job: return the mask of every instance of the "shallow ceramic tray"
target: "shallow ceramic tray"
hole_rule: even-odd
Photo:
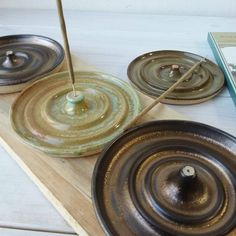
[[[129,65],[127,70],[128,76],[133,85],[140,91],[154,98],[159,96],[172,85],[188,70],[196,63],[205,58],[198,55],[188,52],[169,50],[164,50],[160,51],[157,51],[146,53],[134,59]],[[201,66],[197,69],[161,102],[172,104],[179,104],[179,105],[200,103],[210,99],[217,95],[223,88],[224,84],[224,75],[218,66],[206,58],[201,64]]]
[[[75,76],[75,88],[78,95],[75,100],[74,96],[70,97],[72,88],[70,82],[68,72],[63,72],[54,74],[41,79],[25,89],[21,93],[12,105],[11,114],[11,119],[12,127],[22,140],[24,142],[50,155],[57,157],[75,157],[88,156],[100,152],[103,147],[114,138],[123,131],[124,126],[140,112],[141,106],[137,93],[129,84],[111,75],[99,72],[83,71],[74,72]]]
[[[59,43],[52,39],[44,36],[27,34],[23,34],[19,35],[11,35],[0,37],[0,93],[8,93],[20,91],[34,81],[50,73],[53,73],[59,71],[63,65],[64,59],[64,52],[63,48]]]
[[[129,130],[118,137],[104,150],[97,162],[94,170],[92,192],[93,201],[99,221],[107,235],[158,235],[211,236],[221,236],[235,229],[236,225],[235,215],[236,211],[236,172],[236,137],[210,126],[196,122],[171,120],[169,121],[158,121],[144,123]]]

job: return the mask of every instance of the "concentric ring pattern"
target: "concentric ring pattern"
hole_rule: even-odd
[[[92,192],[94,206],[98,218],[105,232],[109,235],[181,235],[186,236],[192,235],[197,236],[223,235],[235,229],[236,223],[236,148],[236,138],[215,128],[198,123],[183,121],[158,121],[144,124],[128,131],[116,139],[101,155],[94,169]]]
[[[191,53],[178,51],[169,51],[157,51],[144,54],[138,57],[131,62],[128,68],[128,77],[135,87],[144,93],[155,98],[159,96],[172,85],[196,63],[203,59],[202,57]],[[188,78],[169,95],[162,101],[171,104],[191,104],[203,102],[217,95],[222,89],[224,85],[224,77],[222,72],[217,65],[206,59],[196,71]]]
[[[45,75],[50,72],[59,70],[63,62],[64,58],[64,51],[61,45],[57,42],[49,38],[43,36],[33,35],[14,35],[8,36],[0,37],[0,86],[10,86],[25,83],[36,78],[40,76]]]
[[[68,157],[73,156],[81,156],[93,154],[99,152],[103,147],[106,144],[123,131],[124,125],[131,119],[139,113],[140,107],[139,98],[133,89],[126,83],[110,75],[96,72],[75,72],[76,81],[75,87],[83,96],[82,100],[75,104],[70,102],[67,97],[71,89],[67,72],[52,75],[38,81],[23,91],[15,102],[12,107],[11,115],[12,125],[17,134],[27,143],[42,151],[51,155]]]

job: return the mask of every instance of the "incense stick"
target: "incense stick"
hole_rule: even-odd
[[[203,58],[202,60],[193,65],[183,76],[179,78],[177,82],[175,83],[163,93],[157,98],[151,104],[145,108],[132,120],[125,126],[124,130],[126,130],[132,126],[134,124],[144,115],[148,112],[155,106],[159,103],[160,103],[162,99],[163,99],[168,95],[182,82],[200,65],[204,60]]]
[[[69,74],[71,82],[72,88],[74,95],[75,96],[76,96],[75,85],[74,87],[75,80],[73,68],[71,56],[68,40],[66,27],[64,17],[62,4],[61,0],[57,0],[57,9],[60,21],[61,30],[63,38],[65,51],[66,54],[67,62],[69,70]]]

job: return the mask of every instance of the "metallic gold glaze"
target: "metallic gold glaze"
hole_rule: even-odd
[[[17,134],[27,143],[34,147],[51,155],[58,156],[69,157],[89,155],[99,152],[103,147],[106,144],[123,131],[123,128],[128,121],[138,114],[140,110],[140,104],[138,96],[132,88],[124,82],[110,75],[96,72],[75,72],[76,79],[75,88],[80,93],[75,99],[71,94],[71,87],[68,77],[68,72],[64,72],[49,76],[36,82],[22,92],[13,105],[11,112],[11,117],[12,125]]]

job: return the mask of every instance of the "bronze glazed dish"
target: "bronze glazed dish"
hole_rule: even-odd
[[[163,50],[164,51],[157,51],[144,54],[138,57],[131,62],[128,67],[128,76],[133,85],[142,92],[154,98],[158,97],[173,84],[190,68],[197,62],[203,59],[203,57],[187,52]],[[175,104],[193,104],[205,101],[217,95],[222,89],[224,85],[224,77],[222,72],[218,66],[209,60],[205,59],[200,68],[196,70],[179,86],[167,97],[163,101],[164,103]]]
[[[146,123],[129,130],[114,140],[102,153],[96,164],[93,175],[92,196],[96,214],[101,225],[107,235],[150,235],[213,236],[225,235],[234,229],[236,224],[236,138],[218,129],[199,123],[187,121],[175,121],[158,121]]]
[[[138,96],[133,88],[126,83],[110,75],[97,72],[75,72],[75,82],[76,96],[73,96],[68,72],[61,72],[44,78],[37,81],[23,91],[12,105],[11,114],[10,113],[12,126],[15,131],[24,142],[50,155],[58,157],[78,157],[91,155],[97,153],[109,142],[122,132],[126,124],[138,114],[141,108]]]
[[[0,37],[0,93],[10,93],[20,91],[30,83],[35,80],[47,74],[59,71],[63,63],[64,57],[64,51],[61,45],[57,42],[49,38],[43,36],[35,35],[12,35],[8,36]]]

